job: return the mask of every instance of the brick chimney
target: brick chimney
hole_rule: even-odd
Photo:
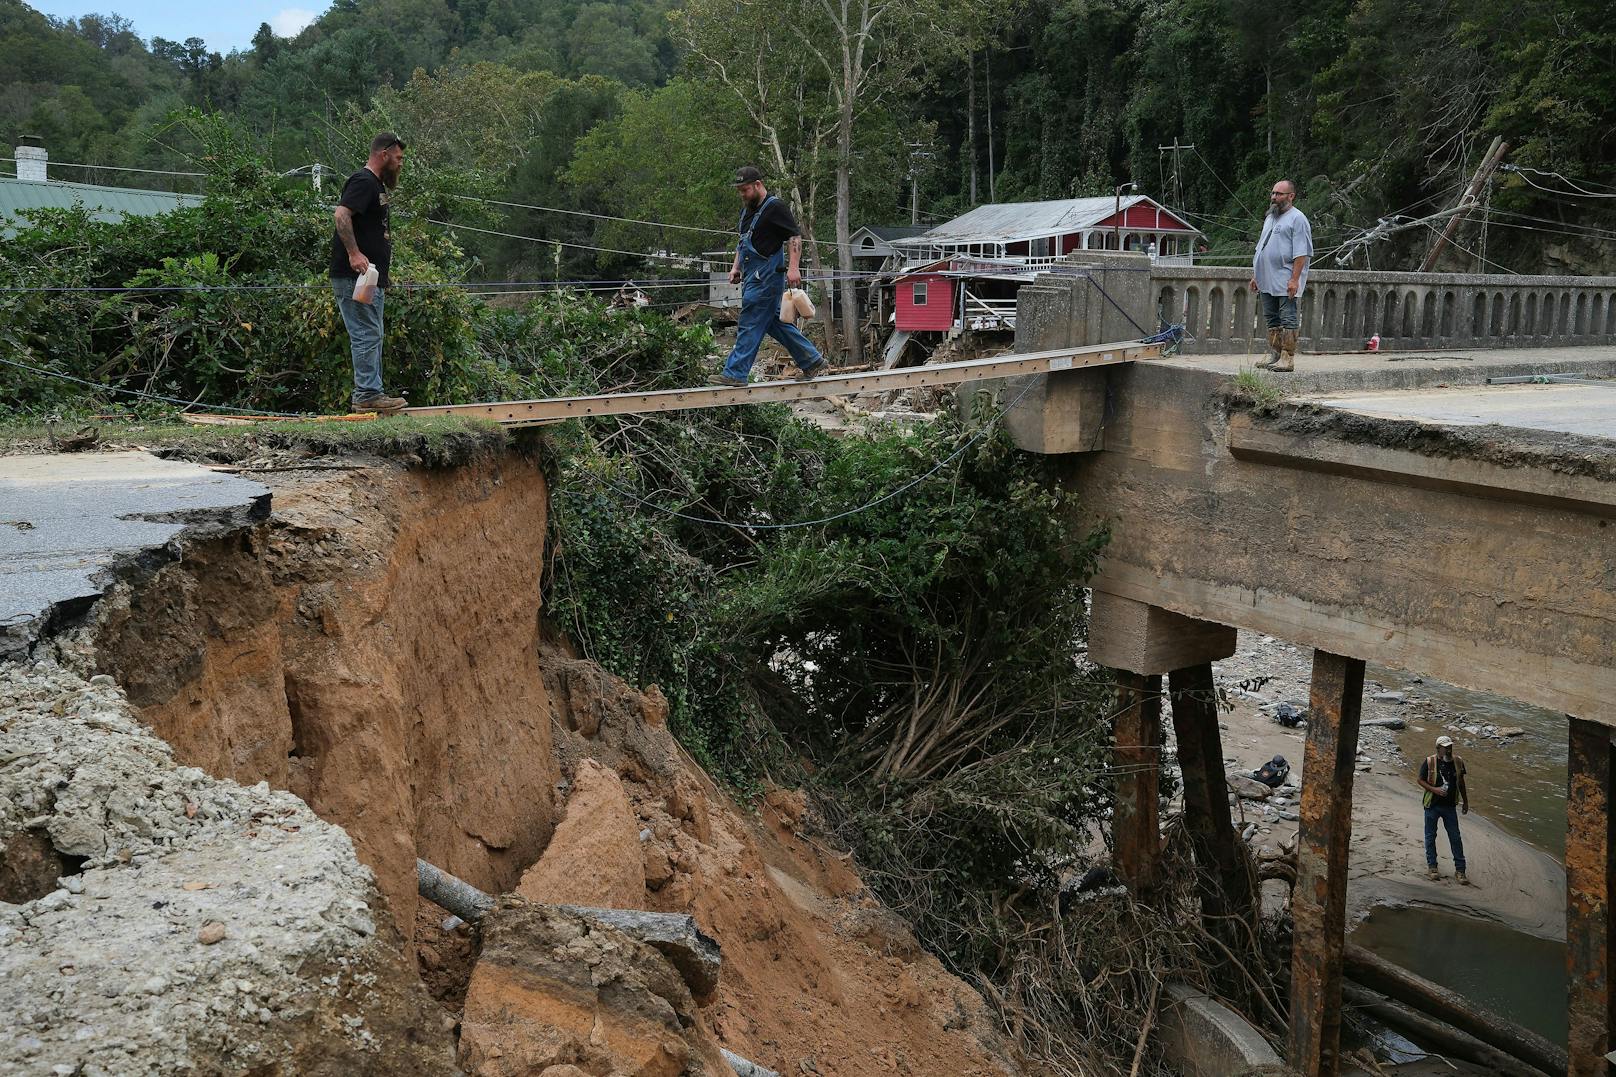
[[[41,140],[36,136],[21,136],[21,143],[15,147],[14,154],[16,169],[16,175],[19,180],[42,183],[47,181],[47,164],[49,157],[47,150],[38,144]]]

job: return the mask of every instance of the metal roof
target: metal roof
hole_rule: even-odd
[[[204,199],[198,195],[94,185],[51,180],[41,182],[0,176],[0,219],[7,223],[3,234],[10,235],[17,230],[12,221],[20,210],[53,208],[68,209],[81,204],[97,221],[116,221],[129,214],[153,215],[200,204]]]
[[[901,246],[932,246],[1012,242],[1063,235],[1094,226],[1118,212],[1118,201],[1112,196],[1093,197],[1061,200],[983,205],[911,239],[898,241]],[[1146,195],[1128,195],[1120,199],[1120,208],[1124,211],[1137,204],[1159,205]],[[1179,225],[1190,227],[1162,206],[1161,211]]]
[[[867,231],[880,240],[889,241],[904,239],[924,234],[928,229],[924,226],[863,226],[858,231]]]

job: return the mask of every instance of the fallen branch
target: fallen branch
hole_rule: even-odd
[[[1162,980],[1158,977],[1154,980],[1149,1005],[1137,1041],[1130,1071],[1130,1077],[1138,1077],[1150,1031],[1154,1023]]]

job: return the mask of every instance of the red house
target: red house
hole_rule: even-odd
[[[943,261],[915,269],[898,278],[895,297],[896,325],[900,330],[946,332],[952,328],[957,318],[955,284],[955,278],[948,274],[950,263]]]
[[[1175,213],[1143,194],[1117,199],[1110,196],[1038,202],[983,205],[917,236],[892,240],[892,246],[917,262],[896,278],[895,328],[902,332],[1014,328],[1015,293],[1021,285],[1081,251],[1138,251],[1154,259],[1190,264],[1199,231]]]

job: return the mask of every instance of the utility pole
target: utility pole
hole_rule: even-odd
[[[1453,238],[1462,222],[1476,203],[1479,193],[1490,176],[1502,162],[1510,147],[1499,136],[1495,138],[1460,200],[1454,213],[1432,246],[1418,272],[1423,273],[1432,272],[1441,252]]]
[[[909,151],[908,166],[908,176],[911,186],[911,226],[918,226],[918,171],[916,167],[916,160],[933,156],[930,152],[921,151],[924,143],[917,142],[908,144]]]
[[[1131,193],[1138,193],[1138,183],[1128,182],[1116,186],[1114,190],[1115,200],[1115,209],[1113,219],[1116,250],[1121,251],[1121,216],[1120,197],[1123,191],[1127,190]]]
[[[1169,152],[1173,153],[1172,162],[1172,182],[1174,201],[1174,205],[1179,208],[1183,208],[1182,192],[1180,182],[1179,153],[1183,151],[1194,151],[1196,147],[1192,144],[1181,144],[1176,135],[1172,146],[1158,145],[1159,152]]]

